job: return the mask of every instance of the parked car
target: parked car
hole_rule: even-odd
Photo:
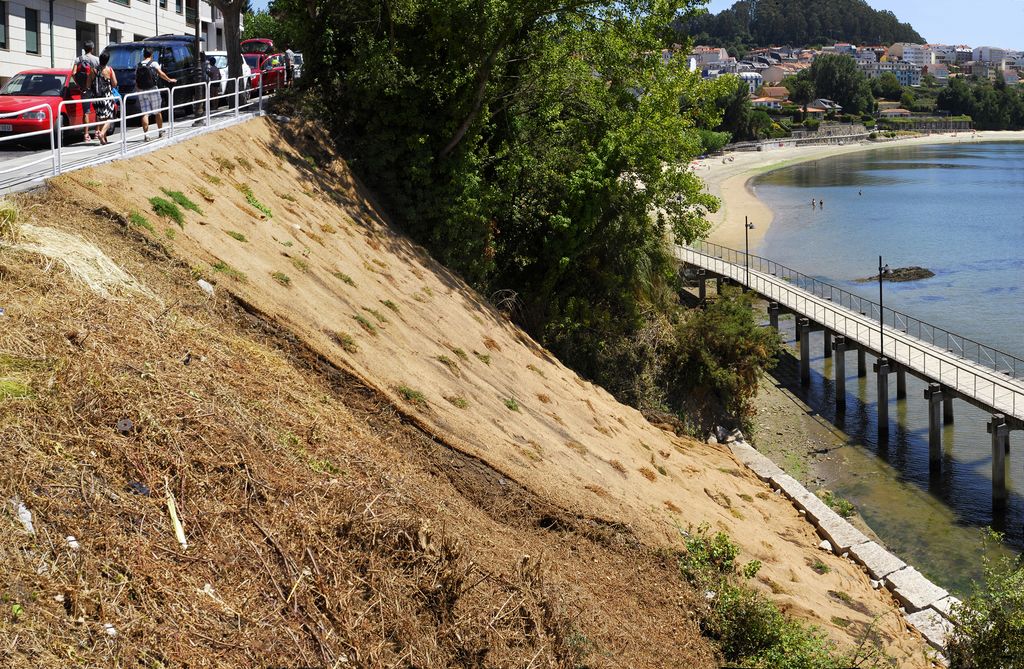
[[[252,83],[252,90],[258,93],[262,81],[264,93],[269,93],[284,85],[286,76],[285,59],[284,54],[280,53],[262,55],[253,53],[243,55],[243,59],[248,63],[253,72]]]
[[[257,54],[262,55],[274,53],[278,51],[271,39],[263,38],[253,38],[241,41],[241,52],[244,54]]]
[[[83,124],[83,105],[71,104],[59,109],[60,103],[66,100],[70,101],[81,100],[81,91],[71,76],[71,69],[34,69],[16,74],[0,91],[0,114],[13,113],[43,104],[50,106],[50,115],[43,109],[0,118],[0,137],[52,129],[56,132],[56,126],[51,125],[51,119],[62,117],[63,126]],[[48,141],[45,135],[34,136]]]
[[[216,67],[220,70],[222,82],[226,82],[229,78],[228,55],[226,51],[207,51],[206,56],[214,58]],[[248,61],[244,57],[242,60],[242,76],[245,77],[244,83],[240,90],[243,102],[247,101],[253,78],[253,72]],[[225,93],[233,93],[234,90],[231,84],[221,87]],[[233,105],[233,100],[226,98],[221,101],[221,105],[229,103]]]
[[[184,36],[162,36],[138,42],[111,44],[104,51],[110,55],[110,66],[115,70],[121,95],[126,96],[135,91],[135,68],[143,58],[143,50],[147,48],[152,49],[155,58],[163,70],[169,77],[178,80],[174,85],[158,79],[159,86],[164,89],[201,82],[202,78],[196,64],[195,44],[194,37]],[[201,98],[203,94],[199,88],[193,88],[175,97],[175,113],[187,113],[194,99]],[[127,98],[127,113],[134,114],[139,112],[138,97]],[[165,93],[164,104],[167,102]]]

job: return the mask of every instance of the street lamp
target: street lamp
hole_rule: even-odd
[[[879,284],[880,317],[880,346],[879,350],[880,356],[880,361],[885,359],[884,348],[884,305],[883,282],[883,278],[891,273],[888,264],[883,266],[882,260],[882,256],[879,256],[878,278]]]
[[[755,228],[754,224],[749,221],[748,217],[745,217],[745,254],[746,276],[746,283],[749,289],[750,285],[750,273],[749,250],[749,231]]]

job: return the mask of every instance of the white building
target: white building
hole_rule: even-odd
[[[0,0],[0,83],[4,83],[16,73],[27,69],[57,67],[68,67],[80,52],[83,43],[89,40],[95,42],[97,55],[110,43],[128,42],[163,34],[195,34],[197,3],[201,36],[210,50],[224,50],[223,17],[205,1],[183,0]]]
[[[881,62],[857,61],[858,69],[864,73],[870,80],[876,78],[887,72],[892,72],[902,86],[919,86],[921,82],[922,68],[911,63],[900,61],[885,61]]]
[[[973,60],[988,63],[994,63],[1001,64],[1006,57],[1006,50],[999,48],[986,46],[976,47],[973,51]]]
[[[890,57],[894,56],[905,62],[921,67],[934,63],[934,53],[925,45],[909,43],[896,43],[891,46],[889,50]]]

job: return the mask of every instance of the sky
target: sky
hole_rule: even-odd
[[[1024,20],[1024,0],[987,0],[977,5],[959,0],[868,0],[868,4],[877,10],[891,10],[901,22],[909,22],[919,34],[931,43],[964,44],[971,46],[991,46],[1014,49],[1024,49],[1024,37],[1020,28]],[[716,13],[732,6],[735,0],[710,0],[709,11]]]

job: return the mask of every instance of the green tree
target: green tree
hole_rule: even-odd
[[[805,77],[814,82],[814,87],[818,97],[833,100],[842,106],[845,113],[854,114],[870,111],[874,108],[874,99],[871,94],[870,87],[864,74],[857,69],[856,62],[848,56],[833,54],[825,54],[816,58],[810,67],[799,74],[798,78]]]
[[[901,99],[903,92],[903,87],[893,72],[885,72],[871,81],[871,90],[874,97],[892,101]]]
[[[938,94],[937,101],[937,108],[948,112],[954,115],[961,115],[974,116],[974,100],[968,85],[961,77],[951,78],[949,85]]]
[[[282,24],[274,15],[267,11],[258,11],[244,14],[244,28],[241,36],[243,40],[255,38],[268,38],[273,40],[279,47],[288,41]]]
[[[751,139],[749,127],[752,110],[748,84],[737,77],[729,75],[722,78],[725,82],[725,93],[717,102],[719,107],[723,109],[722,121],[717,130],[727,132],[738,140]]]
[[[803,118],[806,120],[808,104],[816,98],[816,93],[813,80],[807,76],[798,76],[796,77],[788,77],[781,83],[786,87],[789,92],[790,100],[801,107],[803,112]]]

